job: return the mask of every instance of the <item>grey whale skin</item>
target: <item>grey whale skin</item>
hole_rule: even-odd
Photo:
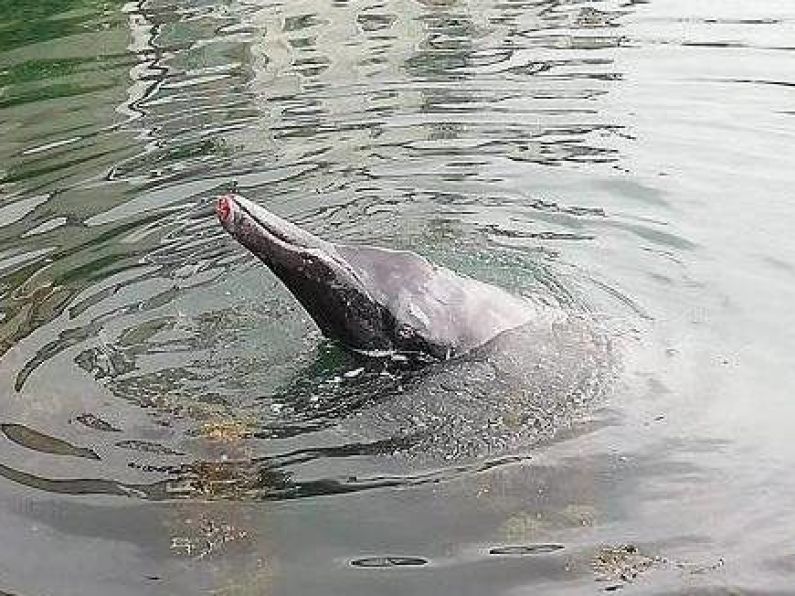
[[[522,326],[548,314],[548,310],[494,286],[458,275],[412,252],[332,243],[312,235],[251,201],[238,195],[231,194],[219,197],[216,207],[218,218],[227,231],[274,272],[306,310],[326,337],[337,340],[350,349],[370,355],[396,354],[442,360],[469,352],[505,332]]]

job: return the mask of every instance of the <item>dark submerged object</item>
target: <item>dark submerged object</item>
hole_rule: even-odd
[[[339,341],[352,350],[370,355],[405,355],[413,358],[442,360],[463,354],[485,344],[499,335],[550,314],[548,310],[493,286],[456,274],[445,268],[436,266],[415,253],[373,247],[336,244],[319,238],[278,217],[257,204],[237,195],[219,197],[217,211],[220,222],[233,237],[261,260],[275,273],[311,316],[325,336]]]

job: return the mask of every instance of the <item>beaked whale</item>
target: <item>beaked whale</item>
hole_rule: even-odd
[[[301,304],[327,338],[337,340],[349,349],[368,355],[416,359],[444,360],[464,354],[483,345],[503,333],[517,328],[548,314],[548,309],[500,288],[455,273],[413,252],[334,243],[318,238],[251,201],[234,193],[218,198],[216,209],[218,218],[225,229],[272,270]]]

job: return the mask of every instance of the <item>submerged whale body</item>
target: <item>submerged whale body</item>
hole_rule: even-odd
[[[228,195],[218,198],[217,214],[222,225],[233,237],[266,264],[279,278],[302,305],[326,337],[337,340],[352,350],[370,355],[396,355],[443,360],[469,352],[507,331],[521,327],[547,313],[538,305],[491,285],[456,274],[448,269],[437,266],[415,253],[365,246],[342,245],[323,240],[282,219],[249,200],[237,195]]]

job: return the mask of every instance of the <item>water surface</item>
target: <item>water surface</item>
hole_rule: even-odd
[[[657,593],[787,592],[795,574],[792,437],[795,270],[791,215],[795,8],[788,2],[383,1],[107,2],[63,0],[52,3],[0,3],[0,517],[6,539],[0,551],[0,590],[17,594],[440,594],[591,593],[617,590]],[[591,323],[559,344],[540,341],[504,366],[485,362],[452,363],[414,377],[367,368],[321,336],[280,283],[223,233],[213,217],[213,197],[232,188],[327,239],[412,249],[458,271],[544,300]]]

